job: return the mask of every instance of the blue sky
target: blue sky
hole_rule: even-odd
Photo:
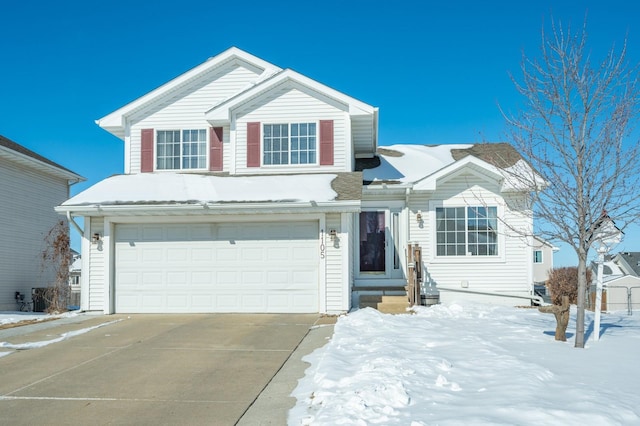
[[[0,29],[0,134],[86,177],[88,181],[74,186],[74,194],[104,178],[123,171],[123,143],[94,124],[96,120],[234,45],[281,67],[290,68],[356,98],[380,108],[379,145],[399,143],[432,144],[508,141],[498,105],[515,112],[519,99],[508,73],[518,76],[522,50],[529,56],[537,56],[542,25],[550,23],[550,16],[579,27],[587,14],[591,49],[599,55],[628,36],[628,59],[633,63],[640,63],[640,6],[631,1],[429,1],[328,0],[320,2],[242,2],[220,1],[141,2],[136,0],[100,2],[63,0],[56,2],[26,0],[4,4]],[[640,250],[633,236],[640,233],[632,229],[617,250]],[[568,247],[556,255],[556,265],[572,264],[575,256]]]

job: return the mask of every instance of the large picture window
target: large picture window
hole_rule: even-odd
[[[438,256],[498,256],[497,215],[497,207],[437,207],[436,212],[436,250]]]
[[[207,147],[206,130],[202,129],[197,129],[193,130],[162,130],[157,132],[157,170],[202,169],[206,168],[206,155]]]
[[[316,123],[292,123],[288,124],[264,124],[263,129],[263,165],[309,164],[315,164],[317,161],[317,150],[316,146],[317,134],[317,128]]]

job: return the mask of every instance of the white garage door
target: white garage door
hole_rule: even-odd
[[[318,222],[291,222],[287,223],[171,224],[122,224],[115,227],[115,304],[116,312],[129,313],[245,312],[273,312],[315,313],[319,311],[318,282],[319,263],[318,242]]]

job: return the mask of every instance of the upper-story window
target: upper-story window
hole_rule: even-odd
[[[263,165],[312,164],[317,164],[317,128],[316,123],[291,123],[287,124],[263,124]]]
[[[438,256],[498,256],[497,213],[497,207],[483,207],[436,207],[436,244]]]
[[[203,169],[207,167],[207,141],[205,129],[195,129],[191,130],[161,130],[157,131],[157,154],[156,158],[157,170]]]

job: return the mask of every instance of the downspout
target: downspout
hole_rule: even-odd
[[[66,214],[69,224],[70,222],[78,232],[79,232],[80,236],[84,236],[84,230],[81,228],[80,227],[71,216],[71,215],[70,211],[67,211]]]

